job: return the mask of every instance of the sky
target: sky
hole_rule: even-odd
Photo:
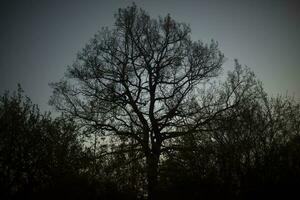
[[[266,90],[271,96],[288,93],[300,101],[300,66],[299,62],[300,52],[300,1],[296,0],[162,0],[135,0],[136,5],[147,11],[152,17],[165,16],[169,13],[175,20],[189,24],[192,30],[192,39],[208,42],[212,39],[218,41],[220,50],[224,53],[227,60],[224,65],[225,72],[233,66],[233,59],[237,58],[242,65],[246,65],[251,68],[263,83]],[[17,83],[21,84],[27,95],[32,99],[33,103],[38,104],[42,111],[54,110],[47,104],[52,92],[49,83],[58,81],[64,76],[67,66],[72,64],[75,59],[76,55],[101,27],[114,27],[114,15],[118,9],[131,5],[133,1],[121,0],[26,0],[0,0],[0,94],[7,90],[14,91],[17,87]]]

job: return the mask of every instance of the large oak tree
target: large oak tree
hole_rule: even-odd
[[[241,76],[235,77],[222,87],[222,91],[217,93],[216,89],[207,89],[212,79],[219,75],[224,59],[223,54],[219,51],[217,43],[213,41],[209,44],[205,44],[199,41],[193,41],[190,36],[191,31],[188,25],[176,22],[168,14],[165,18],[153,19],[143,10],[133,5],[124,9],[120,9],[115,16],[115,24],[112,29],[104,28],[95,35],[82,51],[78,54],[77,59],[68,69],[65,77],[62,81],[52,84],[54,91],[51,102],[56,108],[83,125],[83,127],[96,130],[106,135],[112,135],[123,138],[127,138],[136,142],[145,158],[149,200],[155,198],[155,192],[158,179],[158,170],[160,156],[166,146],[172,138],[179,137],[190,133],[202,131],[205,124],[216,118],[223,111],[231,108],[238,103],[246,90],[250,88],[253,81],[252,77]]]

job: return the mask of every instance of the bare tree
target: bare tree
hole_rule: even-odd
[[[68,68],[65,80],[52,84],[54,92],[50,103],[54,105],[67,116],[72,117],[86,127],[93,128],[100,131],[106,135],[112,135],[133,140],[138,144],[146,159],[146,169],[148,185],[148,198],[153,199],[155,195],[155,190],[158,180],[158,170],[159,160],[165,144],[173,138],[198,131],[209,121],[213,119],[221,112],[232,107],[237,101],[232,102],[230,97],[242,84],[243,78],[234,80],[228,89],[224,94],[213,94],[214,90],[205,89],[211,79],[219,75],[224,58],[223,54],[219,51],[217,43],[213,41],[209,44],[204,44],[199,41],[192,41],[190,35],[190,28],[185,24],[174,21],[169,15],[158,20],[153,19],[143,10],[133,5],[124,9],[120,9],[115,16],[116,21],[113,29],[104,28],[98,33],[93,38],[79,54],[75,63]]]

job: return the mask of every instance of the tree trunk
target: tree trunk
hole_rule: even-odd
[[[150,154],[146,156],[147,178],[148,186],[147,184],[148,194],[148,200],[153,200],[157,199],[157,193],[158,175],[158,168],[159,158],[160,156],[158,152],[158,154],[150,153]]]

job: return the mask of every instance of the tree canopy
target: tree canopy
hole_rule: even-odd
[[[217,43],[213,41],[209,44],[205,44],[199,41],[191,41],[191,30],[187,24],[177,22],[169,15],[159,19],[152,19],[145,11],[134,5],[119,10],[115,17],[115,25],[112,29],[104,28],[98,32],[78,55],[73,65],[68,68],[66,79],[60,82],[52,84],[54,91],[51,102],[56,108],[75,120],[86,128],[93,129],[106,135],[114,135],[137,142],[146,159],[148,188],[150,200],[157,184],[159,159],[167,140],[200,131],[207,128],[206,124],[215,119],[224,111],[233,107],[249,94],[257,84],[252,73],[248,71],[244,72],[236,61],[236,72],[231,74],[228,82],[222,86],[222,91],[218,91],[212,84],[211,80],[219,75],[224,58],[218,47]]]

